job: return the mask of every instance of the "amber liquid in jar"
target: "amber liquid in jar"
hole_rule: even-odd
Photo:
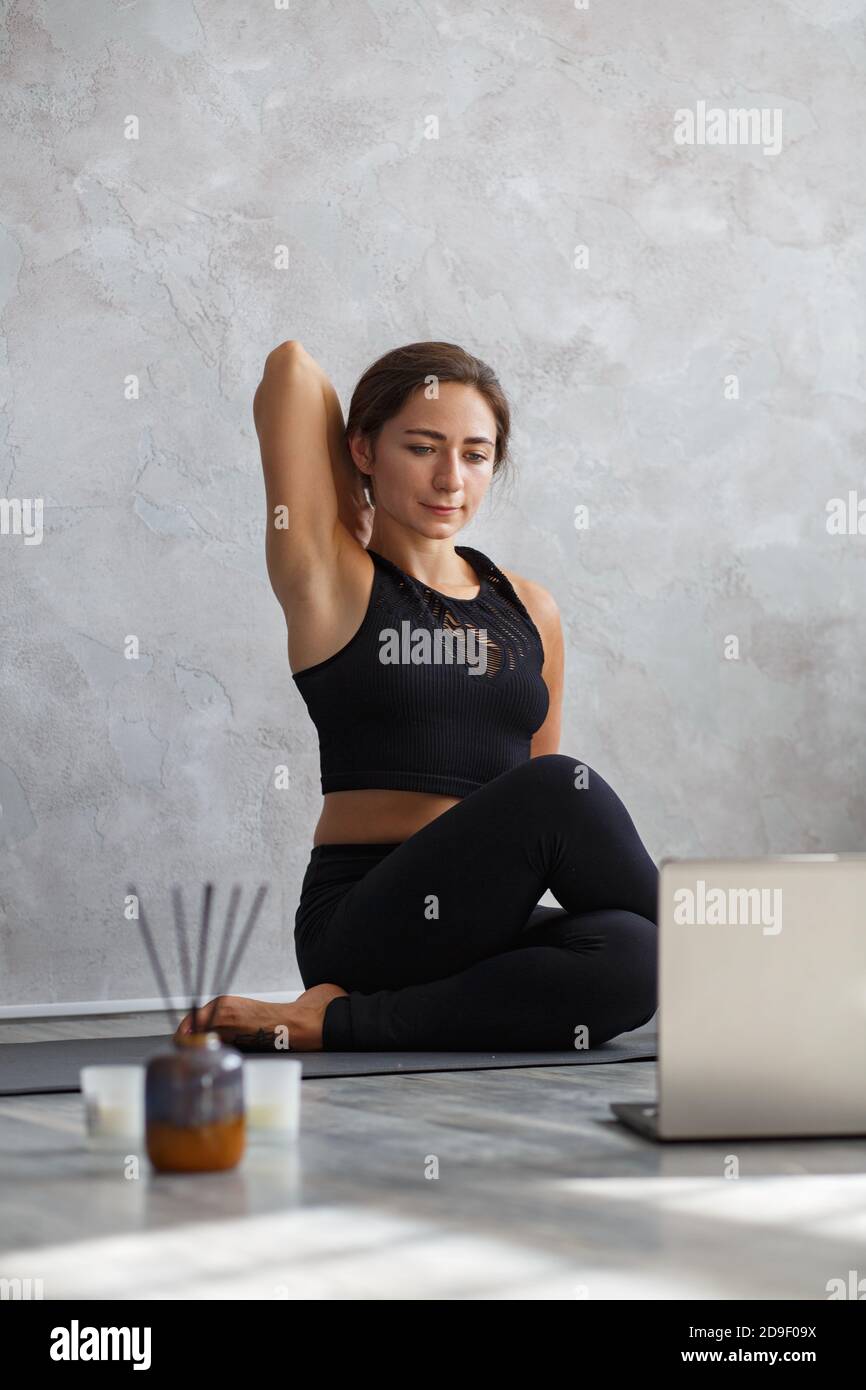
[[[148,1063],[145,1082],[145,1130],[148,1158],[155,1169],[167,1172],[200,1172],[230,1169],[239,1162],[245,1150],[245,1123],[242,1056],[237,1050],[224,1044],[216,1032],[188,1034],[173,1040],[172,1050],[154,1057]]]

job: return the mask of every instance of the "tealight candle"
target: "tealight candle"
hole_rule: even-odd
[[[145,1069],[143,1065],[106,1064],[85,1066],[80,1072],[80,1082],[84,1105],[88,1140],[92,1148],[107,1149],[122,1149],[130,1144],[140,1144],[144,1131],[144,1081]]]
[[[262,1139],[278,1142],[297,1137],[299,1127],[302,1065],[300,1061],[286,1058],[274,1059],[245,1057],[243,1066],[245,1111],[248,1134],[251,1140]]]

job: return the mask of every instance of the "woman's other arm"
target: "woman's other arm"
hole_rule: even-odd
[[[344,439],[344,423],[338,395],[324,372],[296,339],[279,344],[268,356],[252,407],[260,447],[267,498],[266,560],[270,582],[288,617],[289,610],[314,594],[320,600],[337,581],[342,557],[365,543],[372,515],[363,492],[363,481],[353,463]]]
[[[558,605],[549,591],[533,581],[522,580],[519,595],[530,612],[541,636],[544,650],[542,677],[549,689],[549,707],[545,720],[532,738],[530,757],[559,752],[561,734],[564,680],[564,641]]]

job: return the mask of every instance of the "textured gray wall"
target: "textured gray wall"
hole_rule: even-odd
[[[266,352],[284,337],[299,337],[330,371],[345,404],[363,366],[390,346],[431,336],[459,342],[494,363],[514,403],[516,478],[462,537],[557,595],[568,638],[564,750],[594,765],[624,797],[653,855],[864,848],[864,534],[827,532],[827,502],[866,489],[864,469],[864,5],[848,0],[552,3],[321,3],[35,0],[4,6],[2,295],[5,498],[44,499],[43,541],[2,534],[1,1004],[151,997],[155,993],[136,929],[121,916],[125,884],[136,879],[158,931],[167,932],[170,883],[271,883],[270,901],[235,992],[297,990],[291,924],[319,804],[316,740],[288,675],[283,618],[265,577],[263,488],[250,404]],[[782,111],[782,144],[675,144],[675,111],[699,105]],[[274,768],[290,767],[290,789],[274,789]],[[139,660],[123,655],[127,635],[139,638]]]

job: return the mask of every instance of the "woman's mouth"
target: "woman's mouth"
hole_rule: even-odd
[[[450,514],[460,509],[454,506],[442,506],[427,504],[422,504],[428,509],[433,511],[437,514],[444,515]]]

